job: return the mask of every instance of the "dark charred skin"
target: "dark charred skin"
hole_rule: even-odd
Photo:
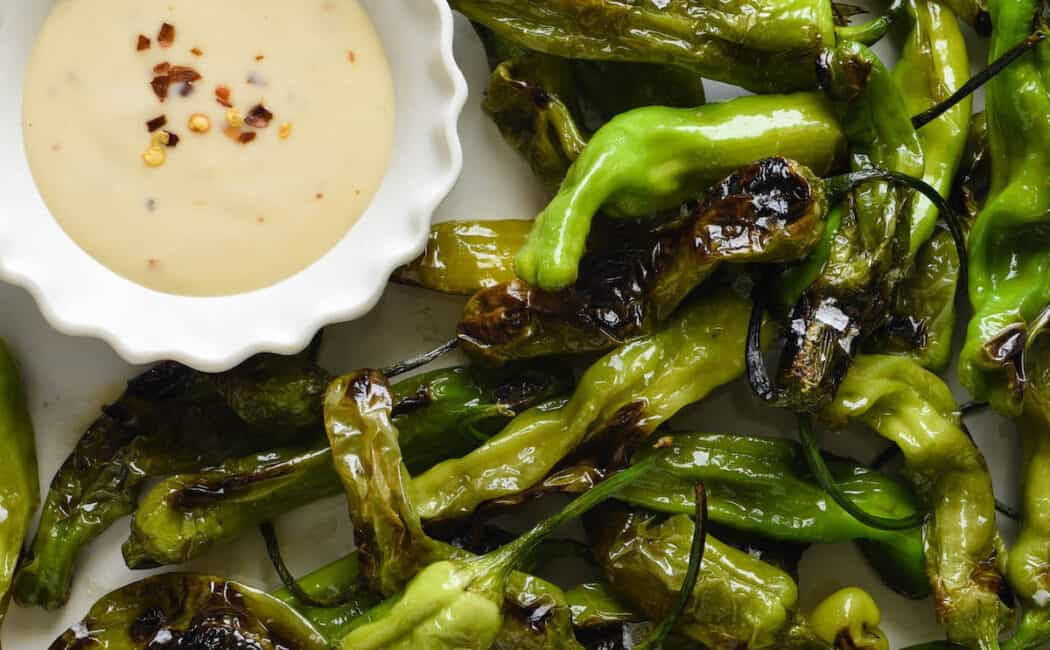
[[[1022,323],[1016,323],[1004,329],[996,336],[984,344],[982,362],[985,369],[997,371],[1002,374],[1011,393],[1019,400],[1023,398],[1027,382],[1025,366],[1025,350],[1029,336],[1027,326]]]
[[[798,260],[805,256],[822,235],[827,208],[823,188],[809,172],[794,162],[781,158],[768,158],[741,169],[712,188],[702,200],[682,208],[686,216],[657,231],[649,233],[645,247],[607,251],[586,256],[574,288],[548,293],[517,280],[478,292],[468,303],[457,332],[467,351],[492,362],[570,352],[590,352],[606,350],[650,331],[655,321],[669,317],[679,304],[723,263],[782,262]]]
[[[85,650],[99,648],[158,650],[319,650],[324,647],[321,636],[290,607],[260,592],[220,578],[187,574],[167,574],[149,578],[111,593],[98,602],[83,621],[66,632],[50,646],[50,650]]]

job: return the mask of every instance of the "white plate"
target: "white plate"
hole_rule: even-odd
[[[221,371],[260,351],[293,352],[302,349],[323,325],[354,319],[371,309],[380,297],[392,270],[422,251],[434,208],[447,195],[462,169],[462,154],[455,125],[466,97],[466,85],[452,55],[453,20],[445,0],[363,0],[385,45],[395,81],[397,112],[393,162],[370,207],[344,239],[322,259],[295,276],[263,290],[228,297],[200,298],[175,296],[148,290],[107,270],[76,245],[50,215],[34,185],[23,151],[20,112],[23,72],[37,32],[53,2],[46,0],[4,0],[0,5],[0,169],[0,277],[28,288],[51,324],[64,333],[102,337],[123,357],[135,364],[171,358],[204,370]]]
[[[24,291],[0,285],[0,332],[24,362],[38,437],[42,481],[49,481],[99,407],[119,394],[121,383],[137,372],[102,343],[66,337],[49,329]],[[464,20],[456,18],[456,54],[472,90],[460,126],[465,153],[464,177],[436,213],[438,219],[526,217],[539,211],[547,195],[523,162],[506,146],[479,106],[488,74],[483,51]],[[336,371],[381,366],[431,348],[448,339],[464,301],[407,288],[391,287],[374,311],[354,322],[329,328],[324,349],[325,366]],[[839,587],[854,585],[868,589],[881,606],[892,649],[942,637],[930,601],[908,601],[887,590],[850,543],[815,547],[806,554],[801,568],[800,595],[804,611]],[[126,570],[119,549],[128,534],[127,522],[119,522],[82,554],[70,605],[55,613],[12,607],[2,638],[5,650],[43,650],[70,624],[80,619],[98,596],[147,574]],[[293,570],[304,573],[353,548],[345,500],[335,497],[284,517],[278,524]],[[766,435],[793,435],[781,411],[757,404],[741,380],[678,417],[673,424],[704,431]],[[989,413],[971,421],[973,432],[991,466],[998,494],[1006,503],[1017,504],[1018,446],[1010,422]],[[206,554],[188,568],[221,573],[264,588],[278,586],[258,535],[249,533],[236,542]],[[828,440],[833,450],[869,460],[883,444],[871,436],[860,439],[843,437]],[[739,91],[711,83],[708,98],[715,100]],[[1000,520],[1001,530],[1009,537],[1014,532],[1011,523]],[[557,567],[559,579],[571,580],[567,567]],[[951,381],[960,399],[967,400],[951,374]],[[879,48],[881,54],[890,61],[891,48]]]

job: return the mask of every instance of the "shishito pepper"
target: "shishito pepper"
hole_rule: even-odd
[[[818,610],[819,624],[811,625],[797,610],[798,586],[788,573],[708,535],[701,573],[677,632],[709,648],[727,647],[757,649],[828,650],[832,648],[885,649],[885,640],[877,630],[880,616],[869,597],[862,607],[849,611],[842,604],[842,595]],[[652,620],[662,618],[682,585],[695,524],[686,514],[666,518],[646,511],[609,507],[584,518],[596,557],[614,592]],[[839,646],[840,636],[848,641]]]
[[[914,193],[912,188],[878,181],[855,189],[829,219],[829,243],[824,260],[814,260],[791,273],[785,282],[783,302],[791,307],[787,340],[782,357],[777,401],[798,411],[813,412],[830,401],[861,339],[872,334],[884,321],[897,284],[905,277],[910,224],[906,214]],[[915,178],[922,176],[924,168],[923,150],[901,93],[892,76],[875,54],[861,44],[844,42],[822,59],[823,81],[849,141],[852,168],[858,171],[875,167]]]
[[[582,445],[601,439],[610,449],[627,448],[648,435],[684,407],[703,398],[715,388],[742,374],[745,328],[751,303],[727,291],[719,291],[683,308],[656,333],[630,342],[599,360],[584,373],[571,400],[557,408],[537,408],[520,415],[499,434],[470,454],[440,464],[413,479],[412,489],[420,515],[429,521],[468,515],[486,501],[518,494],[543,480],[557,464]]]
[[[1050,47],[1043,42],[988,83],[986,109],[990,153],[991,181],[988,199],[975,224],[970,239],[970,296],[974,309],[960,363],[960,379],[977,399],[989,401],[1002,413],[1017,414],[1022,410],[1025,381],[1024,352],[1027,340],[1041,327],[1039,319],[1050,303],[1050,247],[1043,245],[1050,222],[1050,89]],[[993,26],[990,56],[994,58],[1028,39],[1035,28],[1043,28],[1045,4],[1036,0],[998,0],[990,4]]]
[[[462,344],[471,354],[496,362],[568,352],[602,351],[652,331],[658,322],[667,319],[685,298],[724,264],[787,262],[802,259],[822,235],[828,200],[823,182],[796,162],[779,158],[768,158],[746,165],[710,188],[701,200],[682,207],[675,218],[652,231],[643,225],[618,225],[602,234],[600,249],[584,258],[580,276],[572,288],[555,292],[535,288],[516,280],[478,291],[468,302],[457,330]]]
[[[998,648],[998,634],[1011,619],[1011,612],[999,597],[1006,553],[996,526],[995,498],[986,462],[960,423],[957,404],[946,383],[905,356],[858,356],[832,404],[823,412],[823,417],[837,426],[855,420],[866,424],[898,446],[905,457],[907,475],[930,513],[924,532],[927,571],[939,618],[951,640],[977,649]]]
[[[255,648],[269,650],[327,650],[329,646],[323,636],[290,606],[271,596],[250,587],[220,577],[192,574],[170,573],[148,578],[114,591],[98,601],[84,619],[68,630],[50,646],[51,650],[73,650],[94,647],[116,650],[148,650],[156,648]]]
[[[124,546],[125,559],[131,567],[179,563],[287,511],[340,492],[342,487],[334,470],[329,446],[325,443],[304,448],[298,447],[277,449],[229,460],[204,473],[177,475],[164,480],[144,496],[132,522],[132,535]],[[394,419],[400,430],[400,441],[409,470],[418,473],[445,459],[467,453],[496,433],[519,412],[568,392],[572,382],[561,373],[544,368],[514,366],[504,371],[491,371],[475,368],[452,368],[421,374],[394,385]]]
[[[660,449],[646,449],[635,458],[654,458],[660,471],[644,475],[615,498],[652,511],[673,514],[691,514],[695,506],[691,485],[701,481],[707,491],[709,516],[712,522],[767,539],[804,544],[858,541],[869,558],[874,558],[884,580],[896,590],[911,597],[925,597],[928,593],[921,529],[883,530],[862,523],[835,503],[811,475],[799,444],[790,440],[732,435],[680,433],[661,439]],[[896,479],[853,462],[836,459],[830,463],[837,485],[867,511],[894,518],[915,514],[919,506],[913,493]]]
[[[737,169],[768,156],[779,156],[794,160],[823,177],[836,168],[845,152],[845,138],[834,114],[821,94],[802,93],[793,95],[749,96],[693,109],[643,108],[620,115],[598,130],[570,170],[553,201],[538,216],[528,240],[516,258],[517,275],[531,285],[546,290],[561,290],[575,283],[594,215],[600,210],[609,215],[650,218],[662,211],[676,208]]]
[[[6,465],[0,476],[0,629],[11,597],[9,592],[22,552],[23,543],[31,521],[39,504],[39,490],[34,432],[19,371],[13,357],[4,342],[0,339],[0,456]]]
[[[816,84],[813,64],[820,49],[835,43],[834,18],[831,2],[816,0],[779,0],[770,3],[675,0],[659,3],[640,3],[621,0],[582,3],[568,0],[549,0],[522,2],[515,0],[453,0],[453,8],[505,38],[530,49],[569,58],[673,64],[693,70],[700,76],[740,85],[760,93],[814,88]]]

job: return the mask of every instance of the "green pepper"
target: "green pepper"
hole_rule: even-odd
[[[426,248],[420,257],[395,271],[391,280],[404,284],[423,287],[447,293],[471,295],[481,290],[514,280],[513,256],[524,243],[532,224],[530,220],[494,220],[490,221],[452,221],[432,225]]]
[[[1011,618],[1011,612],[999,597],[1006,552],[996,527],[995,500],[987,463],[961,425],[955,400],[945,383],[909,358],[896,356],[858,356],[832,404],[823,413],[824,418],[836,426],[855,420],[866,424],[898,446],[905,457],[907,473],[918,494],[931,511],[924,530],[927,570],[939,617],[951,640],[975,648],[998,648],[998,634]]]
[[[677,434],[661,439],[661,448],[642,451],[638,458],[655,457],[662,472],[644,475],[618,495],[616,499],[654,511],[672,514],[690,514],[695,506],[691,486],[700,481],[708,493],[710,521],[757,536],[796,543],[835,543],[853,540],[862,541],[868,557],[878,557],[880,573],[895,589],[912,597],[925,597],[930,593],[926,577],[921,530],[880,530],[859,522],[830,499],[809,472],[799,444],[785,439],[709,434]],[[919,509],[913,494],[891,477],[844,460],[834,459],[830,464],[838,485],[866,510],[893,517],[911,515]]]
[[[677,207],[739,168],[767,156],[780,156],[798,161],[821,177],[834,169],[842,158],[845,142],[842,130],[824,98],[817,94],[743,97],[694,109],[644,108],[620,115],[598,130],[570,170],[557,195],[537,218],[528,240],[516,258],[517,275],[531,285],[548,291],[570,287],[576,280],[593,216],[600,210],[615,216],[646,217]]]
[[[945,370],[951,360],[956,317],[957,290],[960,280],[961,265],[957,248],[949,231],[941,228],[920,248],[911,274],[900,287],[891,320],[877,338],[869,344],[870,351],[877,351],[910,354],[924,367],[939,372]],[[965,152],[952,191],[951,200],[967,236],[986,197],[987,185],[987,134],[984,113],[979,113],[971,119]]]
[[[77,553],[118,519],[132,513],[146,478],[181,471],[198,471],[230,457],[320,437],[320,397],[328,376],[303,356],[284,357],[261,355],[224,374],[207,376],[175,363],[164,363],[131,380],[122,396],[90,426],[52,481],[39,526],[24,565],[16,577],[14,595],[19,604],[58,608],[68,600]]]
[[[802,282],[802,296],[785,295],[784,304],[791,305],[790,326],[781,362],[778,401],[798,411],[813,412],[830,401],[849,364],[858,342],[870,335],[883,323],[897,284],[904,278],[910,228],[906,213],[913,189],[878,181],[856,188],[838,210],[842,213],[837,230],[828,234],[832,239],[827,258],[811,283]],[[822,59],[822,79],[845,131],[854,171],[875,167],[915,178],[923,176],[923,152],[902,94],[888,70],[870,50],[858,43],[844,42]],[[788,280],[788,286],[799,286],[798,280]]]
[[[83,620],[69,629],[50,646],[51,650],[77,650],[90,647],[106,648],[110,650],[150,650],[158,648],[255,648],[262,650],[325,650],[329,648],[323,636],[292,608],[279,600],[253,588],[218,577],[192,574],[170,573],[148,578],[112,592],[98,601]]]
[[[700,577],[687,610],[677,629],[679,633],[707,647],[773,648],[786,649],[831,649],[842,631],[861,630],[859,637],[850,637],[856,648],[885,648],[866,639],[875,635],[878,616],[865,607],[849,613],[838,612],[837,626],[830,608],[821,618],[821,632],[831,627],[836,633],[832,640],[825,640],[797,611],[798,586],[787,573],[709,535]],[[650,619],[659,619],[667,611],[677,592],[684,576],[694,523],[687,515],[676,515],[666,518],[643,511],[607,507],[585,518],[588,535],[605,576],[615,593]]]
[[[22,551],[23,542],[39,503],[39,490],[34,432],[18,367],[6,344],[0,339],[0,458],[4,459],[5,468],[0,477],[0,628],[2,628],[10,596],[10,588]]]
[[[199,474],[177,475],[164,480],[143,497],[132,522],[131,535],[124,545],[125,561],[133,568],[179,563],[287,511],[341,492],[341,484],[332,466],[330,449],[326,443],[304,448],[283,448],[227,461],[212,470]],[[570,383],[563,373],[540,367],[511,367],[504,371],[488,371],[475,368],[453,368],[421,374],[398,383],[395,388],[395,421],[400,429],[406,463],[411,471],[421,472],[439,461],[467,453],[499,430],[503,423],[524,410],[568,391]]]
[[[318,607],[300,601],[287,586],[271,594],[279,600],[291,606],[305,618],[333,645],[347,633],[354,620],[379,603],[381,599],[369,589],[360,571],[360,554],[355,552],[322,567],[297,581],[299,588],[314,599],[321,598],[329,602],[338,601],[341,605],[330,607]]]
[[[691,69],[700,76],[743,86],[760,93],[814,88],[816,84],[813,64],[820,49],[835,43],[832,3],[812,0],[779,0],[762,4],[741,1],[731,3],[689,0],[672,0],[660,4],[630,2],[625,0],[583,3],[566,0],[519,2],[515,0],[452,0],[452,7],[501,36],[533,50],[568,58],[672,64]]]
[[[456,518],[471,514],[483,502],[520,493],[543,480],[558,463],[582,445],[602,438],[613,448],[627,448],[650,433],[684,407],[705,397],[711,390],[739,376],[743,369],[744,332],[750,306],[749,302],[723,290],[685,307],[656,333],[630,342],[599,360],[584,373],[572,398],[560,408],[536,408],[519,416],[498,435],[468,455],[444,462],[413,479],[412,488],[418,510],[424,521]]]
[[[1023,480],[1023,514],[1017,540],[1009,555],[1007,567],[1007,577],[1023,608],[1023,616],[1014,636],[1003,646],[1009,650],[1032,650],[1045,646],[1050,640],[1050,572],[1050,511],[1047,506],[1050,495],[1050,478],[1046,470],[1046,464],[1050,458],[1050,350],[1044,336],[1033,341],[1027,352],[1029,373],[1023,416],[1017,421],[1022,434],[1024,467]]]
[[[974,310],[960,362],[960,379],[977,400],[988,401],[1002,413],[1017,414],[1022,410],[1025,380],[1024,355],[1025,342],[1050,299],[1050,249],[1042,244],[1050,215],[1050,188],[1046,182],[1050,159],[1050,48],[1043,42],[988,83],[986,104],[991,172],[989,197],[975,224],[970,239],[970,296]],[[994,58],[1027,39],[1035,27],[1042,27],[1045,4],[1037,0],[998,0],[990,4],[993,26],[990,56]]]
[[[824,183],[795,162],[779,158],[768,158],[742,167],[710,189],[701,201],[681,207],[679,218],[650,233],[625,225],[607,238],[629,242],[585,257],[580,276],[572,288],[556,292],[533,288],[518,280],[479,291],[468,303],[457,333],[467,352],[497,364],[516,359],[571,352],[602,351],[652,331],[654,322],[668,318],[685,298],[723,263],[785,262],[801,259],[822,235],[827,205]]]

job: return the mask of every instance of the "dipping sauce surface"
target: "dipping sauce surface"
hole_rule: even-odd
[[[79,246],[114,272],[154,290],[192,296],[228,295],[264,288],[305,269],[338,243],[368,206],[386,172],[394,137],[394,92],[388,62],[369,16],[356,0],[58,0],[37,41],[26,82],[23,116],[27,155],[39,189],[55,219]]]

